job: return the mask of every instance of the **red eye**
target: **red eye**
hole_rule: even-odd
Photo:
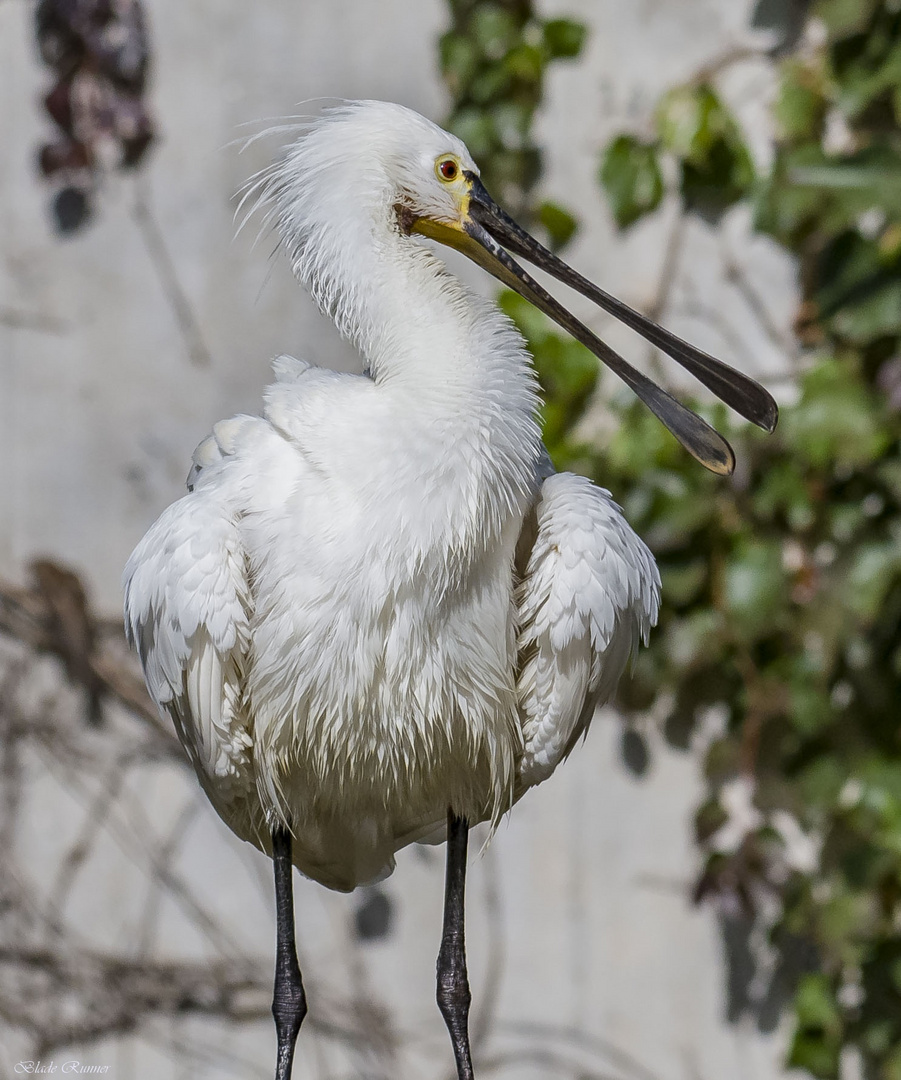
[[[452,160],[445,160],[439,163],[439,171],[441,175],[445,180],[452,181],[457,178],[458,172],[458,165]]]

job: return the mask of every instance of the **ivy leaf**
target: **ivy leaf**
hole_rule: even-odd
[[[476,159],[488,158],[499,142],[498,134],[492,118],[487,111],[473,107],[465,107],[456,111],[449,121],[449,129],[462,140]]]
[[[698,164],[704,161],[717,134],[717,124],[719,108],[718,99],[709,86],[680,86],[665,95],[658,106],[656,118],[658,132],[662,145],[677,157]]]
[[[833,988],[825,975],[811,974],[802,978],[795,1000],[795,1004],[798,1026],[789,1056],[789,1065],[807,1069],[815,1076],[830,1080],[838,1080],[841,1019]]]
[[[470,81],[469,96],[477,105],[485,106],[505,94],[510,84],[511,78],[509,74],[502,64],[490,64],[484,68]]]
[[[898,578],[901,567],[901,551],[895,541],[864,544],[856,551],[843,592],[847,608],[860,618],[870,621],[876,617],[889,590]]]
[[[534,111],[529,105],[516,101],[507,100],[495,105],[489,110],[493,120],[494,128],[504,146],[513,149],[522,149],[530,146],[529,131]]]
[[[783,136],[789,140],[818,139],[822,132],[828,107],[822,72],[807,62],[792,59],[784,64],[782,69],[779,96],[774,107],[774,115]]]
[[[860,115],[880,97],[891,94],[901,81],[901,41],[897,41],[885,54],[877,59],[873,57],[871,50],[865,49],[857,61],[847,65],[842,73],[842,89],[840,103],[847,115],[853,118]]]
[[[681,192],[687,210],[695,212],[707,220],[715,222],[723,212],[747,194],[754,181],[754,170],[752,160],[749,153],[741,142],[719,139],[712,147],[705,162],[701,166],[685,160],[682,169]]]
[[[662,584],[670,603],[681,607],[689,604],[696,599],[701,590],[707,583],[709,570],[704,560],[695,559],[689,562],[676,565],[670,564],[661,569]]]
[[[731,558],[725,571],[725,601],[730,614],[745,634],[753,636],[772,630],[782,610],[786,587],[780,546],[756,540],[749,540]]]
[[[540,49],[524,42],[519,44],[508,52],[503,61],[504,68],[511,76],[522,82],[530,84],[539,84],[543,76],[545,67],[545,59]]]
[[[439,45],[441,67],[442,73],[452,93],[460,96],[476,74],[479,64],[478,52],[468,37],[454,32],[448,32],[441,37]]]
[[[486,58],[499,61],[516,43],[519,36],[519,29],[514,15],[499,4],[490,2],[481,2],[473,8],[469,29],[472,39]]]
[[[817,263],[818,279],[814,298],[820,309],[820,318],[841,337],[856,342],[865,342],[888,334],[901,333],[901,258],[892,252],[885,253],[878,243],[860,236],[857,232],[846,231],[824,249]]]
[[[557,251],[564,247],[570,240],[577,230],[578,224],[575,218],[565,209],[558,204],[550,201],[544,201],[538,208],[537,217],[547,232],[551,249]]]
[[[712,220],[748,192],[755,178],[753,163],[736,122],[709,84],[682,86],[668,93],[661,102],[657,114],[657,126],[662,145],[680,159],[682,174],[680,188],[686,208]]]
[[[544,22],[543,33],[544,44],[550,58],[574,58],[580,54],[587,36],[587,27],[583,24],[566,18],[558,18]]]
[[[853,370],[836,359],[829,359],[820,362],[802,381],[802,397],[798,407],[784,418],[783,433],[796,462],[806,462],[819,469],[837,462],[846,466],[863,464],[874,459],[887,446],[887,434],[878,420],[880,412],[876,401],[868,390],[855,378]]]
[[[663,180],[657,156],[656,145],[642,142],[631,136],[623,134],[616,138],[606,149],[598,178],[608,194],[617,225],[621,228],[627,227],[659,206],[663,193]]]
[[[824,22],[832,38],[834,39],[861,32],[867,25],[880,4],[880,0],[817,0],[814,6],[814,14]]]
[[[803,241],[821,219],[827,201],[822,192],[796,183],[797,167],[819,167],[826,159],[819,144],[806,142],[796,147],[783,148],[778,151],[771,173],[758,189],[755,204],[755,228],[769,234],[791,247]],[[846,214],[840,224],[846,224],[848,219]]]
[[[522,193],[530,191],[539,177],[541,170],[540,150],[531,145],[508,148],[496,143],[488,168],[481,171],[490,190],[498,193],[498,200],[510,207],[514,216],[520,216],[521,212],[517,207],[522,199]],[[522,211],[528,213],[528,207],[522,207]]]

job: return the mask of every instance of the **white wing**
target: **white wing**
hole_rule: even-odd
[[[534,537],[517,594],[520,622],[519,641],[521,668],[518,683],[525,747],[519,776],[522,790],[547,778],[585,732],[597,706],[609,700],[640,639],[645,642],[658,613],[660,580],[652,554],[627,523],[609,492],[576,475],[565,473],[545,478],[535,506]]]
[[[248,646],[251,599],[235,510],[229,497],[228,459],[244,429],[261,422],[254,418],[240,417],[217,424],[211,436],[198,446],[189,478],[189,494],[170,506],[151,527],[129,559],[124,575],[126,635],[139,654],[150,695],[171,717],[203,785],[220,814],[242,836],[249,830],[247,798],[255,792],[251,755],[251,733],[242,698],[243,669]]]

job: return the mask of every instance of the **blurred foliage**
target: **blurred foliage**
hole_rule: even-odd
[[[577,223],[566,210],[552,202],[534,206],[531,194],[541,172],[541,153],[531,134],[535,111],[542,98],[547,67],[555,61],[576,58],[581,51],[587,34],[584,25],[564,18],[541,19],[529,0],[449,0],[451,27],[440,39],[441,69],[453,103],[446,126],[464,140],[480,166],[486,187],[511,210],[530,224],[541,223],[553,247],[560,247],[572,236]]]
[[[610,143],[603,158],[599,175],[600,182],[605,186],[617,224],[621,227],[626,227],[658,207],[663,196],[664,184],[656,147],[624,133]]]
[[[773,163],[758,173],[740,126],[707,75],[670,90],[657,105],[653,138],[617,135],[602,154],[599,177],[619,227],[627,227],[659,207],[668,175],[685,211],[712,222],[741,200],[753,206],[755,225],[796,257],[801,297],[795,328],[806,361],[797,402],[785,408],[773,437],[729,420],[724,407],[700,407],[734,444],[740,469],[728,483],[702,470],[643,407],[623,392],[612,399],[617,428],[606,447],[586,445],[575,436],[599,374],[594,359],[514,295],[501,300],[528,340],[547,394],[544,433],[557,466],[586,472],[614,492],[637,531],[654,548],[664,580],[661,622],[622,695],[627,711],[657,710],[670,743],[702,751],[707,788],[694,822],[703,862],[695,897],[720,905],[727,927],[743,919],[747,938],[763,929],[772,954],[753,980],[766,988],[756,1006],[760,1020],[776,997],[794,1010],[794,1032],[788,1064],[825,1080],[838,1080],[843,1053],[858,1053],[866,1080],[901,1080],[901,125],[901,8],[888,0],[816,0],[808,4],[758,4],[757,25],[774,25],[786,11],[783,41],[773,53],[780,87],[773,108]],[[542,88],[539,60],[555,56],[530,6],[451,2],[455,28],[443,41],[444,68],[455,102],[455,127],[468,138],[487,175],[508,178],[500,193],[510,202],[509,183],[518,184],[519,203],[530,203],[541,163],[528,131]],[[499,68],[526,38],[535,60],[530,81]],[[517,142],[505,143],[499,121],[508,107],[518,115]],[[735,793],[744,790],[750,803],[736,840]],[[483,19],[508,29],[485,34]]]

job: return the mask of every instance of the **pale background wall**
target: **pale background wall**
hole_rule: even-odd
[[[253,230],[233,242],[233,192],[274,152],[270,141],[238,154],[239,124],[293,112],[296,102],[328,95],[395,99],[440,120],[445,108],[433,45],[447,18],[440,1],[274,0],[251,7],[233,0],[147,0],[156,65],[151,100],[162,136],[138,189],[132,179],[110,178],[94,225],[67,242],[51,235],[45,190],[34,180],[34,149],[42,134],[37,105],[46,78],[34,59],[28,2],[0,0],[0,574],[16,580],[35,553],[57,555],[83,572],[104,612],[118,609],[120,568],[148,523],[180,492],[191,450],[216,419],[257,408],[270,357],[282,352],[349,366],[355,362],[265,243],[253,248]],[[512,1048],[559,1047],[575,1064],[564,1075],[632,1080],[764,1080],[781,1075],[782,1039],[724,1022],[725,974],[715,918],[686,898],[695,867],[688,822],[699,784],[695,758],[670,752],[653,736],[653,768],[638,782],[619,763],[617,722],[605,716],[563,772],[524,801],[471,872],[469,937],[476,1014],[497,996],[486,1059]],[[748,36],[744,0],[548,0],[544,9],[584,19],[593,30],[584,61],[555,68],[538,130],[548,146],[545,190],[577,211],[585,227],[568,255],[580,269],[634,304],[648,303],[657,291],[672,209],[623,238],[615,235],[596,182],[598,146],[626,122],[641,130],[657,92]],[[299,945],[314,1010],[327,1019],[326,1000],[376,1003],[404,1047],[395,1066],[302,1034],[298,1077],[446,1077],[451,1057],[432,995],[442,893],[442,850],[405,851],[385,889],[396,905],[397,933],[374,945],[356,944],[351,925],[358,898],[336,897],[307,882],[298,884]],[[739,260],[784,333],[794,302],[791,267],[736,214],[718,235],[697,224],[686,229],[668,323],[678,332],[767,376],[783,371],[781,351],[723,275],[723,252]],[[268,864],[228,834],[179,770],[160,766],[127,791],[127,814],[143,814],[161,837],[190,805],[198,808],[176,859],[182,877],[229,928],[233,946],[268,958],[273,930]],[[154,1028],[81,1054],[82,1061],[112,1064],[115,1078],[269,1076],[272,1034],[263,1023],[237,1035],[196,1022]],[[81,878],[68,908],[86,941],[130,948],[146,884],[111,839]],[[34,762],[32,787],[20,812],[34,882],[40,882],[78,828],[84,808]],[[133,209],[140,193],[150,207],[196,318],[202,342],[185,341]],[[760,123],[769,90],[767,66],[753,61],[731,72],[724,87],[752,125]],[[152,946],[168,955],[209,955],[210,948],[175,908],[158,913]],[[576,301],[573,306],[622,350],[641,356],[634,339]],[[28,1047],[0,1030],[0,1077],[5,1077]],[[558,1075],[548,1064],[513,1062],[493,1074],[511,1078]],[[212,1055],[205,1066],[179,1050],[188,1036]],[[699,303],[717,311],[728,332],[696,314]],[[206,368],[191,360],[191,348],[212,356]]]

